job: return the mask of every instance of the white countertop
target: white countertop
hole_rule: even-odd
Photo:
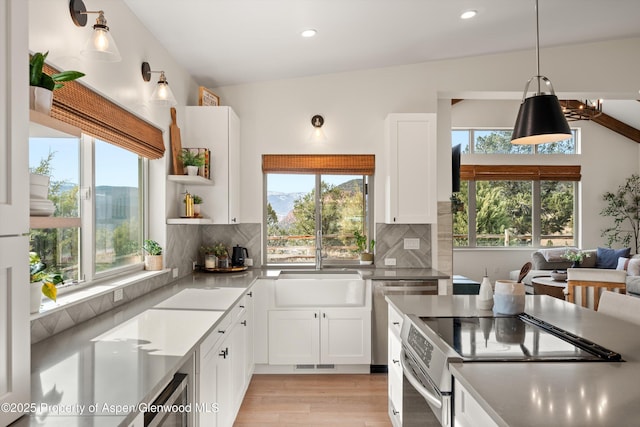
[[[638,424],[640,419],[640,339],[637,326],[545,295],[526,297],[525,312],[622,354],[625,363],[596,362],[466,363],[455,363],[450,365],[453,376],[461,382],[494,420],[501,426],[625,426]],[[419,316],[470,316],[486,312],[478,311],[475,305],[476,296],[468,295],[449,296],[422,296],[388,297],[389,302],[402,312],[415,314]]]

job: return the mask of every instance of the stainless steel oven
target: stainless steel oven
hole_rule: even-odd
[[[188,378],[187,374],[177,373],[172,380],[158,396],[149,407],[150,411],[145,412],[144,417],[144,427],[188,427]]]
[[[438,280],[373,280],[372,321],[372,371],[386,371],[386,366],[388,362],[388,305],[385,299],[386,296],[397,295],[437,295],[438,291]]]
[[[403,426],[425,425],[425,421],[419,422],[426,409],[430,410],[442,426],[450,427],[456,419],[452,409],[453,381],[448,366],[451,362],[469,363],[474,362],[540,362],[545,361],[568,362],[623,362],[619,354],[525,313],[516,316],[458,317],[419,317],[411,315],[405,315],[401,332],[402,355],[401,359],[404,375],[414,390],[408,393],[422,396],[419,410],[410,411],[404,410]]]

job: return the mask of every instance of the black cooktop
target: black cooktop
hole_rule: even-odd
[[[526,314],[513,316],[497,317],[423,317],[419,318],[436,333],[466,361],[622,361],[621,355],[580,337]]]

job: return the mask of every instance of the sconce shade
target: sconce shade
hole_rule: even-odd
[[[548,94],[538,94],[525,99],[521,103],[512,135],[512,144],[535,144],[556,142],[568,139],[572,136],[571,131],[556,95]]]
[[[113,38],[109,32],[108,27],[102,28],[99,24],[94,25],[94,30],[91,36],[87,41],[81,52],[82,55],[90,59],[109,62],[117,62],[121,60],[121,56]]]
[[[175,97],[170,88],[166,79],[162,80],[163,75],[162,75],[155,88],[150,98],[150,102],[155,105],[162,106],[173,106],[177,105],[177,101]]]

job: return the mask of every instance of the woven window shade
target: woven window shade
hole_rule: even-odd
[[[51,111],[52,117],[80,128],[83,132],[147,158],[156,159],[163,157],[165,151],[162,130],[135,116],[116,104],[76,81],[65,83],[63,88],[54,91],[53,104]],[[45,63],[44,70],[48,75],[59,71]]]
[[[569,165],[548,166],[536,165],[461,165],[460,170],[460,176],[461,180],[485,181],[514,180],[540,180],[563,181],[580,181],[581,177],[581,166]]]
[[[375,155],[262,155],[262,169],[264,173],[317,173],[343,175],[373,175],[375,170]]]

